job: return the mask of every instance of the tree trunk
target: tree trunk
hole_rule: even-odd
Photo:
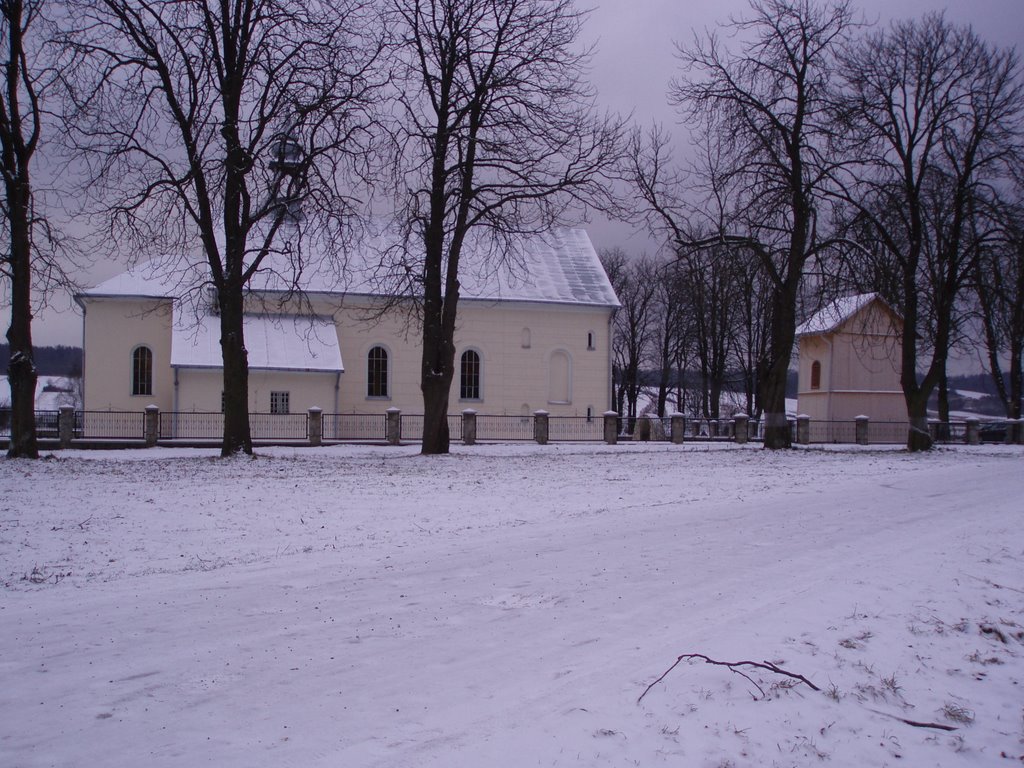
[[[253,450],[249,420],[248,395],[248,364],[243,331],[243,306],[241,290],[223,290],[219,295],[222,355],[223,359],[224,429],[221,455],[225,457],[241,453],[252,454]]]
[[[927,413],[927,406],[928,394],[918,389],[914,394],[905,396],[909,421],[909,429],[907,441],[907,447],[909,451],[913,452],[930,450],[933,444],[933,440],[929,429]]]
[[[1015,346],[1011,349],[1010,366],[1010,392],[1007,413],[1008,418],[1020,420],[1021,416],[1021,403],[1024,387],[1024,370],[1022,370],[1022,356],[1020,347]],[[1010,442],[1017,443],[1021,442],[1021,432],[1024,427],[1019,421],[1012,425],[1009,431]]]
[[[758,367],[759,380],[758,385],[760,404],[764,412],[764,448],[769,449],[782,449],[792,447],[792,433],[786,414],[786,385],[795,337],[796,280],[791,280],[776,288],[774,294],[769,359],[763,361]],[[799,270],[791,264],[791,268],[799,275]]]
[[[10,358],[8,366],[8,377],[11,394],[11,407],[10,440],[7,454],[8,458],[38,458],[38,445],[35,418],[35,395],[37,383],[37,375],[34,363],[30,331],[30,321],[25,318],[18,318],[19,308],[12,302],[12,321],[7,334],[10,347]]]
[[[945,364],[939,372],[938,390],[937,399],[939,424],[939,433],[942,440],[949,440],[950,436],[950,412],[948,382],[948,377]]]
[[[8,373],[11,396],[11,434],[7,456],[13,458],[38,458],[38,445],[35,420],[35,395],[37,380],[31,334],[31,250],[28,221],[29,217],[27,192],[28,184],[26,180],[23,184],[8,184],[9,219],[10,223],[11,321],[7,334],[10,350]]]
[[[440,297],[440,290],[435,286],[434,290],[429,290],[424,304],[423,335],[423,351],[421,361],[421,389],[424,405],[424,417],[421,453],[425,455],[447,454],[450,450],[450,436],[447,419],[451,386],[454,375],[454,325],[455,307],[452,303],[453,299],[457,302],[457,288],[454,296]],[[440,284],[440,258],[436,258],[438,272],[437,285]],[[428,274],[435,268],[432,264],[428,269]],[[430,252],[428,247],[428,261]]]
[[[421,387],[424,400],[424,415],[422,445],[421,452],[426,455],[447,454],[450,449],[450,434],[447,416],[452,375],[451,371],[446,375],[432,375],[424,378]]]
[[[782,449],[792,447],[792,435],[785,409],[785,388],[788,365],[778,359],[760,367],[766,373],[759,383],[760,399],[763,410],[764,428],[764,447],[768,449]]]
[[[659,384],[657,404],[657,413],[659,417],[664,417],[667,403],[671,371],[667,361],[663,361],[659,379]]]
[[[423,350],[421,366],[421,389],[424,405],[424,417],[421,453],[425,455],[448,454],[450,449],[450,436],[447,419],[451,386],[454,375],[454,329],[446,333],[445,312],[442,302],[429,300],[425,303],[424,316]]]

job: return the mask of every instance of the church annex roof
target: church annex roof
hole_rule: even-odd
[[[344,368],[335,325],[330,318],[283,315],[258,315],[246,314],[243,319],[244,335],[250,370],[268,370],[342,372]],[[197,319],[187,313],[175,311],[172,335],[171,366],[179,368],[221,368],[223,364],[220,339],[219,316],[204,314]]]

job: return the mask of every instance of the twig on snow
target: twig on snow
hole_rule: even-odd
[[[741,675],[754,685],[760,692],[763,699],[765,695],[764,690],[751,678],[738,668],[744,666],[762,669],[797,680],[805,684],[815,691],[822,690],[805,677],[799,674],[787,671],[767,661],[761,662],[744,661],[732,662],[727,662],[715,660],[703,654],[683,654],[678,657],[674,664],[667,669],[664,673],[647,687],[637,700],[638,705],[651,689],[660,682],[682,661],[692,659],[698,659],[713,665],[726,667],[735,673]]]
[[[944,731],[957,731],[957,727],[939,723],[915,721],[908,719],[880,710],[868,707],[868,710],[877,714],[889,717],[905,724],[915,727],[941,730]]]
[[[1024,590],[1009,586],[997,583],[987,578],[983,578],[967,574],[971,578],[998,589],[1005,589],[1024,594]]]

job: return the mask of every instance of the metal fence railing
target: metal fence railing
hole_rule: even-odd
[[[684,439],[693,440],[701,440],[730,439],[733,434],[733,424],[731,419],[719,419],[696,417],[686,417],[683,423]],[[671,437],[671,428],[670,425],[667,429],[667,434]]]
[[[334,441],[347,440],[386,440],[387,418],[386,414],[326,413],[322,417],[322,436],[324,440]]]
[[[830,443],[846,443],[851,444],[856,442],[856,422],[842,421],[813,421],[809,422],[809,442],[813,444]]]
[[[141,411],[80,411],[76,413],[75,437],[99,439],[141,440],[145,439],[145,413]]]
[[[934,441],[940,443],[962,443],[966,441],[966,422],[929,422],[929,431]]]
[[[59,411],[51,410],[41,410],[35,412],[36,429],[38,438],[55,438],[59,437]],[[8,418],[8,424],[10,423]]]
[[[222,438],[224,433],[224,418],[222,413],[202,412],[161,412],[159,426],[159,439],[164,440],[214,440]]]
[[[507,441],[529,441],[534,439],[534,416],[492,415],[476,415],[477,431],[476,436],[478,440]]]
[[[604,437],[603,420],[595,417],[578,416],[554,417],[549,417],[549,425],[548,437],[550,441],[601,441]]]
[[[36,432],[38,438],[58,438],[58,424],[59,412],[50,410],[44,411],[35,411]],[[11,409],[3,407],[0,411],[0,438],[9,438],[11,434]]]
[[[400,429],[401,439],[411,441],[422,440],[423,434],[424,418],[423,414],[403,414],[400,418]],[[462,416],[458,414],[448,414],[447,419],[450,436],[452,440],[460,440],[462,432]]]
[[[308,436],[308,418],[306,413],[292,414],[250,413],[249,417],[251,437],[256,440],[306,440]]]
[[[224,417],[222,413],[206,412],[161,412],[160,416],[158,437],[162,440],[219,440],[224,436]],[[251,437],[255,440],[305,440],[308,436],[308,418],[305,413],[291,414],[249,413],[249,420]]]
[[[68,434],[75,439],[146,441],[146,413],[142,411],[73,411],[39,410],[35,412],[37,437],[52,440],[61,438],[61,418],[73,418]],[[735,425],[731,419],[663,417],[619,418],[619,435],[624,439],[638,439],[628,431],[631,424],[650,440],[673,440],[672,426],[683,429],[683,442],[708,440],[735,441]],[[331,442],[351,440],[381,442],[388,440],[388,416],[384,413],[322,413],[321,440]],[[212,412],[159,412],[157,440],[219,441],[223,436],[224,414]],[[310,439],[308,413],[281,414],[250,413],[250,428],[254,441],[305,441]],[[476,414],[476,440],[481,441],[531,441],[535,439],[536,416]],[[604,439],[604,417],[548,416],[548,441],[600,441]],[[807,427],[809,444],[852,444],[857,442],[856,421],[828,421],[810,420]],[[868,421],[867,441],[868,445],[897,445],[906,443],[910,425],[904,421]],[[940,422],[932,420],[928,425],[929,435],[938,443],[958,444],[967,442],[967,422]],[[423,414],[400,414],[400,439],[407,443],[423,439]],[[447,418],[451,442],[461,442],[463,435],[463,414],[449,414]],[[0,440],[10,436],[11,409],[0,409]],[[762,426],[755,420],[748,421],[748,440],[762,439]],[[789,421],[794,444],[801,439],[796,420]],[[988,441],[1013,439],[1005,428],[996,438],[989,436]],[[993,425],[982,424],[978,437],[985,442],[985,430]]]
[[[875,422],[869,421],[868,428],[868,444],[905,444],[907,440],[909,427],[908,422]]]

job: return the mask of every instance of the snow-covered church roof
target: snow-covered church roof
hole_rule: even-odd
[[[556,229],[548,233],[520,239],[499,250],[494,244],[466,242],[459,271],[461,299],[494,300],[611,307],[620,306],[616,295],[585,229]],[[398,240],[378,236],[346,251],[338,261],[342,266],[335,269],[328,259],[305,258],[306,263],[299,282],[304,292],[337,295],[400,295],[408,291],[408,282],[402,283],[401,276],[414,272],[418,259],[401,247]],[[80,296],[92,298],[114,297],[173,298],[195,289],[206,276],[201,266],[184,276],[180,273],[170,274],[165,267],[149,261],[81,292]],[[287,255],[275,254],[265,261],[266,267],[250,282],[250,290],[271,293],[288,291],[288,280],[282,276],[293,274]]]
[[[832,333],[870,304],[877,299],[888,309],[892,311],[884,300],[875,292],[843,297],[832,302],[817,312],[797,327],[795,335],[799,336]]]

